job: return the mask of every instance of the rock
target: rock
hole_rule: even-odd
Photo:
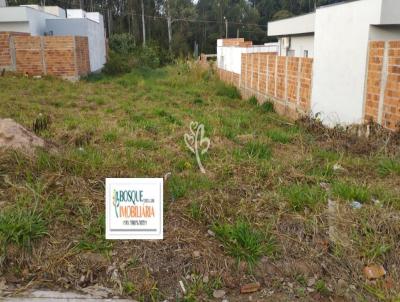
[[[86,287],[87,288],[82,288],[81,291],[90,295],[97,298],[106,298],[110,295],[113,294],[113,290],[96,284],[97,285]]]
[[[214,298],[219,299],[224,297],[226,293],[224,290],[214,290],[213,295]]]
[[[208,283],[209,282],[209,278],[208,275],[204,275],[202,280],[204,284],[205,283]]]
[[[210,235],[211,237],[215,237],[215,233],[211,230],[209,230],[207,231],[208,235]]]
[[[313,287],[315,284],[316,283],[316,279],[315,278],[311,278],[308,280],[308,284],[307,282],[308,287]]]
[[[386,272],[382,265],[373,265],[375,264],[367,266],[364,269],[364,273],[365,277],[369,280],[373,280],[381,278],[385,276],[386,274]]]
[[[261,286],[259,282],[257,282],[248,284],[242,286],[240,290],[241,294],[245,294],[257,292],[260,288]]]
[[[106,266],[108,263],[107,259],[103,255],[96,253],[90,252],[88,252],[83,254],[79,257],[84,261],[87,262],[89,265],[98,267],[99,266]]]
[[[362,204],[358,201],[352,201],[351,204],[350,204],[353,209],[360,209],[362,208]]]
[[[336,171],[342,172],[347,170],[346,169],[342,167],[339,163],[337,163],[333,166],[333,170]]]
[[[194,251],[193,254],[194,259],[195,258],[199,258],[201,256],[200,251]]]
[[[339,279],[337,282],[337,284],[336,291],[339,296],[343,296],[347,293],[346,292],[348,285],[346,281],[342,279]]]
[[[29,154],[33,154],[36,147],[45,147],[45,141],[23,127],[11,119],[0,119],[0,146],[1,148],[17,150],[23,151]]]

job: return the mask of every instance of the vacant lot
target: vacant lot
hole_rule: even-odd
[[[370,141],[356,138],[339,130],[327,131],[315,121],[292,123],[272,112],[269,102],[259,107],[254,99],[241,100],[237,90],[218,81],[212,72],[184,64],[163,69],[135,71],[123,76],[111,78],[100,76],[76,83],[47,78],[41,79],[7,76],[0,79],[0,116],[12,118],[48,141],[52,147],[38,151],[35,157],[11,151],[0,151],[0,218],[1,274],[9,289],[23,290],[30,287],[85,288],[96,284],[114,289],[115,295],[132,297],[146,301],[199,301],[213,299],[214,290],[223,289],[230,301],[249,301],[248,295],[240,294],[240,286],[257,281],[262,287],[252,295],[253,301],[376,301],[400,301],[400,164],[395,135],[374,132]],[[165,184],[165,240],[156,242],[134,241],[105,241],[104,236],[104,182],[106,177],[162,177],[170,175]],[[207,174],[200,173],[195,157],[186,147],[183,137],[192,121],[205,124],[205,135],[211,139],[211,149],[201,157]],[[371,264],[384,266],[386,276],[367,282],[362,269]],[[179,280],[187,291],[183,295]]]

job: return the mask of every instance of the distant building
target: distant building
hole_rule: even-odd
[[[56,6],[25,5],[9,7],[1,7],[1,0],[0,1],[0,32],[7,32],[26,33],[32,36],[82,36],[88,38],[88,42],[90,65],[90,71],[95,72],[101,70],[106,61],[106,41],[103,18],[101,14],[96,12],[88,13],[82,10],[71,9],[65,10]]]
[[[317,114],[328,125],[361,123],[368,120],[373,120],[390,129],[400,128],[400,0],[359,0],[339,3],[320,7],[313,13],[275,21],[268,23],[268,35],[278,39],[277,57],[273,58],[263,51],[233,47],[228,44],[222,48],[218,47],[218,67],[222,70],[222,74],[244,90],[255,95],[261,95],[274,98],[287,111],[300,111]],[[218,40],[218,45],[225,42]]]
[[[312,111],[321,113],[326,121],[333,124],[339,120],[348,123],[360,121],[363,117],[367,64],[369,41],[387,41],[400,39],[400,0],[359,0],[324,6],[317,9],[315,13],[272,22],[268,23],[268,36],[277,36],[281,48],[280,55],[285,56],[304,57],[308,56],[314,58],[313,74]]]

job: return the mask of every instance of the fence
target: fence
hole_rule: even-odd
[[[238,87],[241,91],[243,96],[247,98],[255,95],[259,100],[272,99],[278,112],[295,117],[310,110],[311,106],[312,72],[313,59],[307,58],[288,57],[278,56],[272,53],[243,53],[241,60],[241,73],[239,74],[221,69],[219,69],[219,75],[221,79]]]
[[[6,68],[21,73],[32,75],[52,75],[74,80],[89,73],[90,67],[87,37],[69,36],[33,36],[16,33],[3,33],[0,33],[0,43],[4,43],[4,47],[0,55],[0,68]]]
[[[368,69],[364,113],[365,121],[372,120],[377,122],[387,128],[393,130],[397,129],[400,123],[400,41],[371,41],[369,47]]]

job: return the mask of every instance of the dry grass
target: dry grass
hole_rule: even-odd
[[[227,88],[210,72],[183,64],[156,70],[138,70],[124,76],[112,78],[102,77],[73,84],[50,78],[39,80],[10,76],[2,77],[0,83],[0,116],[10,117],[27,127],[36,129],[39,135],[52,143],[57,151],[42,150],[33,158],[9,151],[0,153],[0,173],[3,180],[0,184],[0,239],[4,247],[1,260],[1,272],[10,289],[33,287],[83,288],[95,284],[113,288],[116,294],[149,301],[169,300],[188,301],[210,300],[214,289],[225,288],[230,301],[242,301],[249,298],[239,294],[239,286],[256,280],[262,283],[262,290],[252,298],[275,301],[309,300],[336,301],[397,301],[400,291],[400,221],[400,185],[398,143],[392,134],[373,134],[367,141],[345,131],[327,130],[314,121],[303,121],[296,126],[289,126],[283,118],[248,101],[240,100],[232,87]],[[109,177],[162,177],[169,172],[173,173],[165,185],[165,241],[104,241],[104,178]],[[206,135],[211,139],[211,148],[202,160],[208,174],[200,175],[195,159],[184,144],[183,136],[192,120],[205,124]],[[366,282],[361,271],[369,263],[383,264],[388,276],[376,282]],[[20,221],[20,229],[35,225],[29,238],[7,236],[11,230],[18,232],[12,219]],[[31,214],[31,220],[18,220],[15,216],[18,211]],[[328,212],[328,198],[335,201],[335,211]],[[360,210],[351,207],[354,198],[363,204]],[[188,292],[183,296],[178,283],[181,279]],[[46,116],[46,123],[41,122],[40,116]],[[218,231],[215,237],[209,230]]]

